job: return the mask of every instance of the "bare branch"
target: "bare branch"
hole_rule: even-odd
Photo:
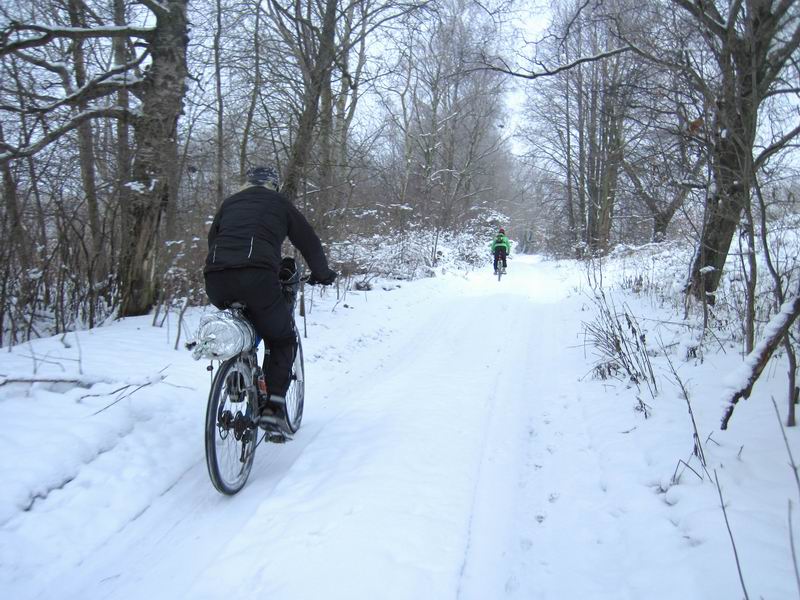
[[[123,89],[128,89],[134,93],[143,83],[142,79],[128,80],[111,80],[116,76],[125,74],[141,64],[149,55],[149,50],[135,60],[105,72],[86,84],[78,90],[45,106],[22,107],[7,105],[0,105],[0,110],[29,114],[42,114],[50,112],[62,106],[79,106],[85,102],[105,97]]]
[[[800,124],[767,147],[758,155],[754,161],[754,169],[756,170],[760,169],[769,158],[782,149],[794,138],[800,135]]]
[[[616,55],[631,51],[636,51],[634,47],[630,45],[587,57],[582,57],[551,70],[546,68],[542,71],[538,72],[527,72],[515,71],[508,67],[500,67],[488,64],[485,66],[475,70],[488,70],[507,74],[515,77],[532,80],[548,76],[552,76],[572,69],[584,63],[600,61]]]
[[[673,0],[674,3],[688,12],[697,19],[712,33],[721,39],[727,36],[728,32],[719,13],[713,3],[709,2],[701,2],[693,3],[689,0]]]
[[[48,145],[62,137],[78,127],[84,122],[99,118],[113,118],[125,121],[133,121],[137,117],[128,110],[116,106],[95,109],[83,112],[62,126],[49,132],[35,143],[23,148],[14,148],[6,144],[1,145],[7,150],[0,154],[0,164],[4,164],[10,160],[32,156],[42,150]]]
[[[58,28],[12,22],[7,28],[0,33],[0,57],[25,49],[45,45],[54,39],[62,39],[82,40],[96,38],[137,37],[150,40],[153,32],[153,28],[135,27],[123,27],[111,26],[99,28],[72,28],[68,27]],[[36,36],[7,43],[8,38],[12,33],[33,32],[40,34]]]

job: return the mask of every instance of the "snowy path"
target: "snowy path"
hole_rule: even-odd
[[[341,348],[333,331],[307,343],[310,377],[306,420],[294,442],[258,453],[247,487],[233,499],[220,496],[209,485],[202,453],[202,420],[197,418],[185,432],[188,449],[178,454],[185,463],[178,478],[96,550],[75,541],[75,554],[35,572],[2,573],[6,598],[223,598],[256,591],[260,597],[283,598],[583,598],[704,597],[682,562],[639,571],[640,563],[656,565],[668,552],[674,562],[684,541],[654,492],[628,474],[648,465],[625,431],[638,422],[633,414],[610,432],[596,429],[609,423],[594,398],[582,396],[579,380],[588,368],[578,336],[583,298],[573,292],[576,274],[560,270],[559,265],[515,260],[508,277],[499,284],[484,273],[415,288],[409,286],[365,303],[341,319],[340,327],[368,326]],[[54,531],[62,514],[46,500],[11,524],[12,534],[24,521],[49,512]]]

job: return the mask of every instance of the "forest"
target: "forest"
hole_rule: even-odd
[[[0,8],[0,168],[3,180],[0,243],[0,344],[7,346],[42,336],[98,325],[111,319],[204,302],[201,271],[208,223],[222,199],[240,187],[247,167],[270,162],[281,172],[282,192],[308,216],[345,278],[386,268],[371,257],[377,244],[392,244],[398,262],[436,265],[441,237],[466,232],[487,235],[504,225],[522,252],[587,260],[600,258],[616,247],[681,240],[696,248],[684,284],[686,308],[712,320],[723,275],[730,270],[740,292],[729,300],[741,318],[743,353],[752,353],[766,322],[783,307],[787,317],[780,329],[770,328],[760,358],[764,362],[780,345],[796,371],[796,338],[791,329],[800,309],[796,255],[791,249],[798,206],[797,136],[800,132],[800,4],[789,0],[567,0],[550,2],[437,0],[5,0]]]

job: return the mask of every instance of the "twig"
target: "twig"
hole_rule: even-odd
[[[791,549],[793,566],[798,589],[798,593],[800,596],[800,571],[798,568],[797,557],[793,534],[792,513],[792,503],[790,498],[788,501],[788,519],[789,529],[790,545]]]
[[[184,315],[189,305],[189,300],[187,296],[184,300],[183,305],[179,313],[177,335],[175,343],[174,349],[177,350],[181,336],[183,320]]]
[[[800,475],[798,475],[798,467],[793,457],[782,420],[775,400],[773,395],[771,398],[781,430],[782,435],[786,446],[786,449],[790,459],[790,463],[795,480],[798,489],[798,493],[800,496]]]
[[[147,386],[151,385],[154,382],[146,382],[148,383],[141,384],[128,394],[121,396],[114,401],[102,408],[91,414],[91,416],[95,416],[113,406],[123,400],[130,397],[137,392]],[[129,385],[125,387],[130,387]]]
[[[703,477],[695,470],[685,461],[680,458],[677,464],[676,463],[676,468],[673,474],[672,481],[674,483],[678,483],[680,477],[678,474],[678,469],[680,466],[682,464],[696,475],[700,481],[704,481]]]
[[[733,550],[739,578],[744,594],[745,600],[749,600],[749,596],[747,592],[742,572],[739,558],[734,539],[728,518],[722,493],[719,483],[716,468],[714,471],[714,476],[724,518],[731,542]]]
[[[38,363],[43,363],[55,365],[61,368],[62,372],[66,369],[64,367],[60,362],[53,360],[49,360],[46,358],[37,357],[33,353],[29,355],[25,354],[20,354],[20,356],[27,358],[31,358],[34,362],[34,367],[33,372],[35,376],[38,372]],[[74,362],[78,359],[63,358],[58,360],[65,360]]]
[[[132,386],[132,384],[127,384],[107,393],[89,394],[82,395],[76,402],[80,403],[83,400],[87,398],[110,396],[114,394],[118,393]]]
[[[82,364],[82,349],[79,338],[79,337],[76,331],[74,334],[75,339],[78,349],[78,370],[80,375],[83,375]]]
[[[676,381],[680,387],[685,400],[686,400],[688,410],[693,428],[694,451],[701,463],[707,474],[706,462],[700,436],[694,415],[688,391],[676,370],[668,354],[665,352],[665,357]]]

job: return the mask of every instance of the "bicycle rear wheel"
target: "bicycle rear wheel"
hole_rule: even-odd
[[[229,495],[237,493],[245,484],[252,466],[258,438],[258,431],[254,426],[252,416],[256,413],[257,401],[253,368],[245,356],[239,355],[223,362],[217,372],[211,387],[206,416],[205,446],[207,467],[212,484],[220,492]]]
[[[297,351],[292,368],[290,383],[286,395],[286,423],[291,433],[295,433],[299,428],[301,424],[303,414],[304,398],[304,387],[305,375],[303,357],[302,346],[299,334],[295,332],[297,343]]]

